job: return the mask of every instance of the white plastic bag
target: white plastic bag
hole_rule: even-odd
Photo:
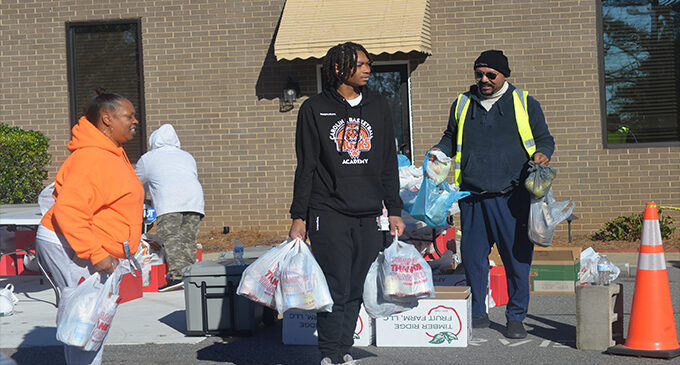
[[[110,327],[109,327],[117,308],[118,294],[123,268],[119,265],[102,285],[99,273],[95,273],[74,288],[68,288],[64,290],[58,307],[57,324],[57,340],[69,345],[80,347],[87,351],[96,351],[101,345]]]
[[[529,219],[528,224],[528,233],[530,241],[537,245],[544,247],[551,247],[555,228],[561,222],[570,216],[575,206],[574,202],[570,200],[559,202],[555,202],[553,197],[552,186],[553,181],[556,176],[556,170],[551,167],[529,161],[529,174],[525,181],[525,187],[529,192],[531,196],[531,202]]]
[[[153,257],[150,247],[149,243],[142,239],[139,244],[138,248],[134,257],[140,265],[142,272],[141,271],[142,276],[143,286],[147,286],[150,285],[151,279],[151,269]],[[134,269],[131,264],[130,260],[121,260],[119,263],[123,270],[122,273],[132,273]]]
[[[426,169],[427,177],[434,180],[436,186],[445,181],[448,175],[451,168],[451,158],[447,156],[443,152],[439,151],[430,151],[429,153],[435,156],[435,161],[427,161],[426,165]]]
[[[55,183],[53,182],[45,187],[40,193],[38,197],[38,202],[42,216],[55,204],[55,200],[53,196],[54,189]]]
[[[589,247],[580,253],[580,269],[578,275],[578,280],[579,284],[597,283],[598,275],[598,271],[597,266],[600,256],[592,247]],[[621,270],[617,266],[610,262],[610,282],[613,282],[619,275]]]
[[[557,202],[553,199],[552,187],[549,187],[545,196],[531,202],[528,226],[529,239],[535,244],[544,247],[551,247],[555,229],[558,224],[568,218],[571,214],[575,206],[572,200]]]
[[[14,287],[11,283],[6,285],[4,289],[0,289],[0,317],[5,316],[11,316],[14,312],[14,308],[16,304],[20,300],[15,296],[14,292]]]
[[[151,257],[148,261],[151,266],[157,265],[161,265],[165,263],[165,254],[160,238],[156,235],[151,234],[147,233],[142,233],[142,241],[148,246]]]
[[[423,169],[410,164],[409,166],[399,168],[400,189],[399,193],[404,205],[404,209],[410,210],[414,203],[423,180]]]
[[[237,294],[247,297],[251,300],[262,304],[271,308],[276,309],[276,302],[275,297],[276,293],[276,289],[279,284],[281,275],[281,265],[284,259],[293,247],[292,240],[287,240],[279,245],[272,248],[247,267],[243,273],[237,290]]]
[[[430,267],[413,245],[399,241],[396,236],[394,241],[389,247],[384,250],[384,256],[385,262],[382,266],[382,288],[384,298],[389,301],[410,301],[414,299],[430,297],[434,297],[435,292],[432,279],[432,272]]]
[[[406,311],[410,309],[415,308],[418,304],[418,299],[414,298],[412,301],[398,302],[392,302],[385,300],[382,288],[382,267],[384,264],[384,253],[381,252],[370,267],[364,284],[363,301],[364,306],[368,314],[373,318],[381,318]]]
[[[86,351],[97,351],[102,344],[110,328],[110,325],[117,310],[119,302],[119,288],[123,272],[117,268],[109,277],[100,291],[97,306],[98,315],[95,321],[95,324],[89,339],[83,349]]]
[[[320,312],[331,312],[333,303],[324,274],[314,257],[308,245],[300,239],[296,239],[292,243],[293,247],[286,256],[281,267],[281,279],[276,291],[276,304],[278,313],[283,313],[288,310]]]

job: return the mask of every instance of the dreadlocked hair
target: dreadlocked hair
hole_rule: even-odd
[[[102,112],[111,112],[120,106],[119,102],[126,99],[126,98],[118,94],[107,92],[104,88],[98,87],[93,90],[95,97],[88,102],[84,109],[84,115],[91,123],[96,125]]]
[[[337,89],[341,83],[356,72],[357,66],[357,51],[363,51],[371,63],[372,57],[361,44],[350,42],[346,42],[335,46],[329,49],[323,60],[322,72],[324,84],[324,88],[329,89]]]

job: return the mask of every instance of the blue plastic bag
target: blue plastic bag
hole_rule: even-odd
[[[411,162],[408,157],[402,154],[399,154],[397,155],[398,159],[398,166],[399,168],[409,166],[411,165]]]
[[[455,191],[451,188],[446,180],[437,185],[433,179],[429,178],[425,170],[429,160],[429,151],[425,157],[423,164],[424,178],[417,196],[414,203],[409,212],[413,218],[424,222],[428,226],[434,229],[446,227],[446,220],[450,207],[457,201],[471,194],[466,191]]]

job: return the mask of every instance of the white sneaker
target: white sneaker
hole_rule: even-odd
[[[320,365],[333,365],[332,361],[327,357],[325,357],[321,360]]]

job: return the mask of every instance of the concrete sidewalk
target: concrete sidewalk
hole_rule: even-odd
[[[125,345],[154,343],[159,344],[186,343],[190,344],[202,341],[205,337],[186,337],[185,299],[183,290],[162,293],[144,292],[142,297],[119,305],[106,341],[106,345]],[[15,312],[12,316],[0,317],[0,348],[8,348],[62,345],[56,339],[56,299],[55,294],[48,282],[37,276],[18,276],[0,277],[0,288],[4,288],[7,284],[13,284],[15,294],[19,300],[15,307]],[[247,247],[243,255],[247,258],[256,258],[271,248],[270,246]],[[219,253],[204,254],[204,260],[216,260]],[[226,254],[231,258],[231,252]]]

